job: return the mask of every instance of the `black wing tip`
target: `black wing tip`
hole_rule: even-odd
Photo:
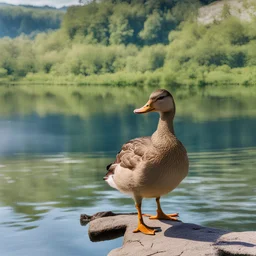
[[[110,170],[109,169],[112,164],[112,163],[106,166],[106,170]]]

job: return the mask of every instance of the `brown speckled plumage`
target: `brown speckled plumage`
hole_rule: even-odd
[[[172,96],[168,91],[160,89],[151,94],[149,102],[144,107],[150,108],[150,112],[155,111],[160,112],[160,117],[157,129],[151,137],[144,137],[131,140],[122,146],[121,151],[117,154],[115,162],[108,166],[108,172],[104,178],[107,182],[111,175],[116,188],[122,192],[132,195],[137,203],[141,203],[142,198],[158,197],[171,191],[185,178],[188,172],[188,159],[186,151],[183,145],[176,137],[174,132],[173,123],[175,112],[175,104]],[[136,113],[144,113],[140,108]]]

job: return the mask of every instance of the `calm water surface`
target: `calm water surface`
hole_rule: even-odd
[[[113,160],[121,145],[132,138],[151,134],[156,128],[158,117],[155,113],[137,116],[133,114],[133,109],[144,104],[151,89],[134,93],[132,89],[109,89],[104,93],[97,89],[44,88],[28,87],[13,88],[5,87],[0,89],[0,246],[0,255],[16,256],[21,255],[48,255],[106,255],[113,248],[121,246],[122,239],[92,244],[87,237],[87,227],[80,226],[79,219],[81,213],[93,214],[99,211],[135,212],[134,203],[131,199],[107,186],[102,179],[105,173],[105,166]],[[256,119],[255,98],[224,98],[207,96],[183,98],[176,94],[177,112],[175,123],[176,134],[188,150],[191,165],[189,175],[175,191],[162,198],[162,205],[166,212],[179,212],[183,221],[238,231],[256,229],[255,217],[256,211],[256,181],[255,177],[256,155]],[[156,207],[153,199],[144,200],[143,212],[154,213]]]

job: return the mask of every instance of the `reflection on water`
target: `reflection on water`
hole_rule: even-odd
[[[143,104],[145,99],[145,90],[133,97],[132,90],[126,93],[110,89],[108,93],[94,92],[91,99],[82,88],[79,96],[70,89],[71,98],[54,90],[51,97],[42,90],[42,96],[34,96],[35,92],[27,91],[19,95],[19,101],[14,94],[0,88],[0,98],[9,100],[2,101],[0,124],[0,234],[1,238],[0,255],[106,255],[110,249],[121,245],[121,239],[95,244],[88,242],[86,227],[80,227],[79,218],[81,213],[93,214],[98,211],[111,210],[117,212],[135,212],[133,200],[107,186],[102,179],[105,173],[105,166],[112,161],[120,147],[126,141],[135,137],[149,135],[154,131],[158,118],[156,114],[137,116],[132,113],[134,106]],[[218,99],[210,99],[206,97],[187,104],[179,105],[175,125],[177,135],[189,151],[190,165],[190,174],[178,188],[162,199],[163,208],[171,212],[179,212],[183,221],[240,231],[256,229],[255,218],[256,210],[255,186],[256,144],[255,127],[256,129],[255,109],[248,103],[256,101],[250,98],[245,101],[238,99],[229,99],[228,102]],[[143,212],[154,213],[156,205],[153,199],[146,199],[143,205]],[[91,105],[95,106],[94,98],[98,98],[97,108],[89,112]],[[116,95],[124,95],[124,101],[116,100]],[[45,107],[43,103],[47,95],[48,99]],[[63,107],[69,104],[70,109]],[[28,103],[28,94],[31,98]],[[66,103],[61,105],[66,98]],[[193,112],[190,116],[189,111]]]
[[[57,216],[55,220],[66,219],[64,212],[75,212],[83,210],[91,213],[91,207],[101,210],[134,211],[132,200],[107,186],[102,180],[105,166],[111,159],[100,154],[93,156],[85,154],[74,154],[70,155],[58,155],[50,157],[40,156],[35,156],[31,158],[18,157],[14,159],[2,161],[3,165],[1,169],[1,199],[3,206],[2,211],[7,213],[14,212],[7,218],[1,218],[0,225],[6,227],[15,227],[19,230],[33,229],[40,225],[40,221],[53,209],[62,209],[62,216]],[[256,207],[254,167],[256,163],[256,148],[245,148],[241,149],[229,149],[217,152],[204,152],[190,153],[189,156],[191,165],[189,177],[174,191],[169,195],[163,198],[163,207],[180,211],[183,221],[188,221],[237,230],[253,229],[254,223],[254,216]],[[154,200],[147,199],[144,208],[148,211],[154,211]]]

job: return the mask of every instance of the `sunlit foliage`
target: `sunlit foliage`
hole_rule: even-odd
[[[199,24],[196,19],[197,9],[200,5],[199,1],[129,1],[116,1],[107,0],[99,2],[94,1],[87,5],[69,8],[64,18],[61,29],[55,32],[38,34],[33,40],[25,36],[12,39],[5,38],[0,40],[0,83],[13,82],[22,80],[31,82],[63,84],[67,83],[84,84],[129,85],[170,85],[177,87],[182,85],[203,87],[208,84],[241,84],[247,86],[256,84],[256,18],[250,22],[242,21],[230,15],[224,15],[223,21],[217,21],[210,25]],[[222,11],[227,13],[225,4]]]

